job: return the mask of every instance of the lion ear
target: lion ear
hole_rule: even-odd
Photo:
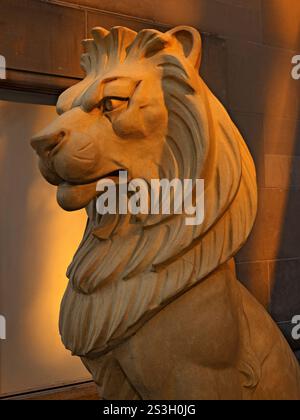
[[[201,63],[202,43],[200,33],[195,29],[191,27],[187,26],[179,26],[167,32],[172,36],[175,37],[182,47],[185,55],[188,59],[192,62],[196,69],[199,69]]]

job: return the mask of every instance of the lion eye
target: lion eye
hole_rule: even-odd
[[[104,113],[111,112],[121,107],[126,101],[127,103],[129,99],[127,98],[117,98],[107,97],[102,100],[102,109]]]

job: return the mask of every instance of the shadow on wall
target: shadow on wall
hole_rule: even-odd
[[[278,111],[280,123],[273,132],[275,138],[272,139],[273,148],[269,151],[275,154],[266,157],[266,162],[271,168],[266,167],[266,184],[271,188],[278,188],[277,194],[280,200],[276,201],[282,212],[280,222],[280,230],[278,235],[277,252],[277,260],[269,263],[270,288],[270,313],[278,323],[288,341],[300,360],[300,340],[292,339],[292,330],[295,326],[292,322],[293,317],[300,315],[300,227],[299,219],[300,209],[300,87],[299,81],[292,79],[292,66],[289,80],[285,80],[280,72],[281,66],[273,63],[273,74],[269,84],[275,89],[279,89],[282,100],[281,107]],[[279,8],[276,9],[276,3],[272,3],[273,7],[272,14],[275,26],[279,32],[279,36],[283,39],[290,33],[290,19],[294,19],[293,13],[299,16],[300,9],[299,2],[287,10],[287,19],[283,20]],[[298,22],[298,29],[293,35],[292,44],[295,48],[295,52],[299,54],[300,42],[300,26]],[[272,114],[272,99],[270,96],[266,108],[266,114]],[[286,119],[286,111],[292,106],[289,113],[290,117]]]
[[[259,187],[259,208],[257,220],[252,234],[248,242],[239,255],[239,276],[243,282],[243,274],[247,278],[246,285],[269,310],[271,314],[282,330],[293,349],[300,355],[300,341],[292,340],[292,318],[300,313],[300,226],[299,222],[300,202],[300,83],[292,78],[292,59],[300,45],[300,31],[291,33],[289,26],[293,14],[300,10],[300,5],[294,2],[295,8],[290,8],[284,15],[281,2],[270,2],[268,11],[272,17],[272,31],[277,31],[275,38],[286,44],[287,33],[290,47],[283,47],[278,40],[278,47],[261,46],[263,54],[257,53],[258,63],[253,66],[257,72],[253,73],[253,79],[249,84],[254,87],[259,78],[264,104],[261,111],[262,123],[252,133],[256,138],[254,145],[249,145],[256,162]]]
[[[271,295],[270,310],[273,317],[278,323],[284,334],[300,360],[300,340],[294,340],[292,337],[292,330],[295,325],[291,323],[294,316],[300,315],[300,231],[299,227],[300,203],[300,101],[300,85],[299,81],[291,80],[291,87],[295,92],[298,97],[298,101],[295,105],[294,113],[288,121],[282,118],[282,125],[278,127],[278,132],[281,137],[278,138],[278,143],[284,143],[286,152],[278,157],[274,162],[273,170],[276,172],[276,165],[280,177],[276,186],[283,188],[280,192],[282,204],[281,230],[279,238],[277,256],[281,259],[270,263],[270,279]],[[282,116],[284,116],[284,108],[287,102],[283,91]],[[300,30],[298,30],[297,42],[294,44],[300,47]],[[279,86],[280,80],[278,80],[276,86]]]

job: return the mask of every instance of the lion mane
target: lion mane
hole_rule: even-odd
[[[198,226],[186,226],[184,215],[158,216],[149,216],[141,218],[138,223],[131,223],[130,216],[101,216],[96,213],[94,200],[87,209],[88,221],[84,237],[68,270],[69,283],[61,306],[60,329],[64,345],[76,355],[96,357],[106,353],[132,334],[167,304],[203,280],[211,273],[234,256],[245,242],[253,226],[257,208],[256,174],[252,159],[242,138],[226,111],[198,74],[201,58],[201,39],[198,32],[189,28],[190,37],[186,38],[185,26],[165,33],[153,30],[144,30],[138,33],[123,27],[116,27],[108,31],[102,28],[96,28],[92,31],[93,39],[84,41],[86,52],[82,57],[82,65],[86,73],[85,79],[62,94],[57,105],[59,114],[79,105],[88,111],[89,98],[97,91],[97,86],[107,71],[118,64],[129,64],[133,74],[138,63],[147,60],[161,69],[161,84],[168,113],[168,131],[159,170],[161,178],[174,179],[205,179],[205,214],[204,223]]]

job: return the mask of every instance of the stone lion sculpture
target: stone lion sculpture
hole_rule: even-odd
[[[32,145],[40,157],[40,170],[46,180],[57,187],[57,199],[61,207],[69,211],[86,208],[88,216],[86,231],[67,273],[69,282],[61,307],[60,330],[64,345],[75,355],[79,356],[94,378],[103,399],[300,399],[300,373],[298,364],[287,343],[267,313],[236,279],[233,257],[246,241],[255,220],[257,207],[256,175],[252,159],[240,134],[223,107],[200,78],[201,40],[199,33],[191,27],[178,27],[165,33],[154,30],[143,30],[138,33],[123,27],[116,27],[109,31],[98,27],[92,31],[93,39],[84,41],[86,51],[81,60],[86,73],[85,79],[62,94],[56,106],[60,117],[32,140]],[[105,178],[115,179],[120,171],[127,171],[128,179],[141,178],[148,182],[152,179],[205,179],[205,217],[202,225],[186,226],[183,215],[100,215],[96,212],[97,182]]]

